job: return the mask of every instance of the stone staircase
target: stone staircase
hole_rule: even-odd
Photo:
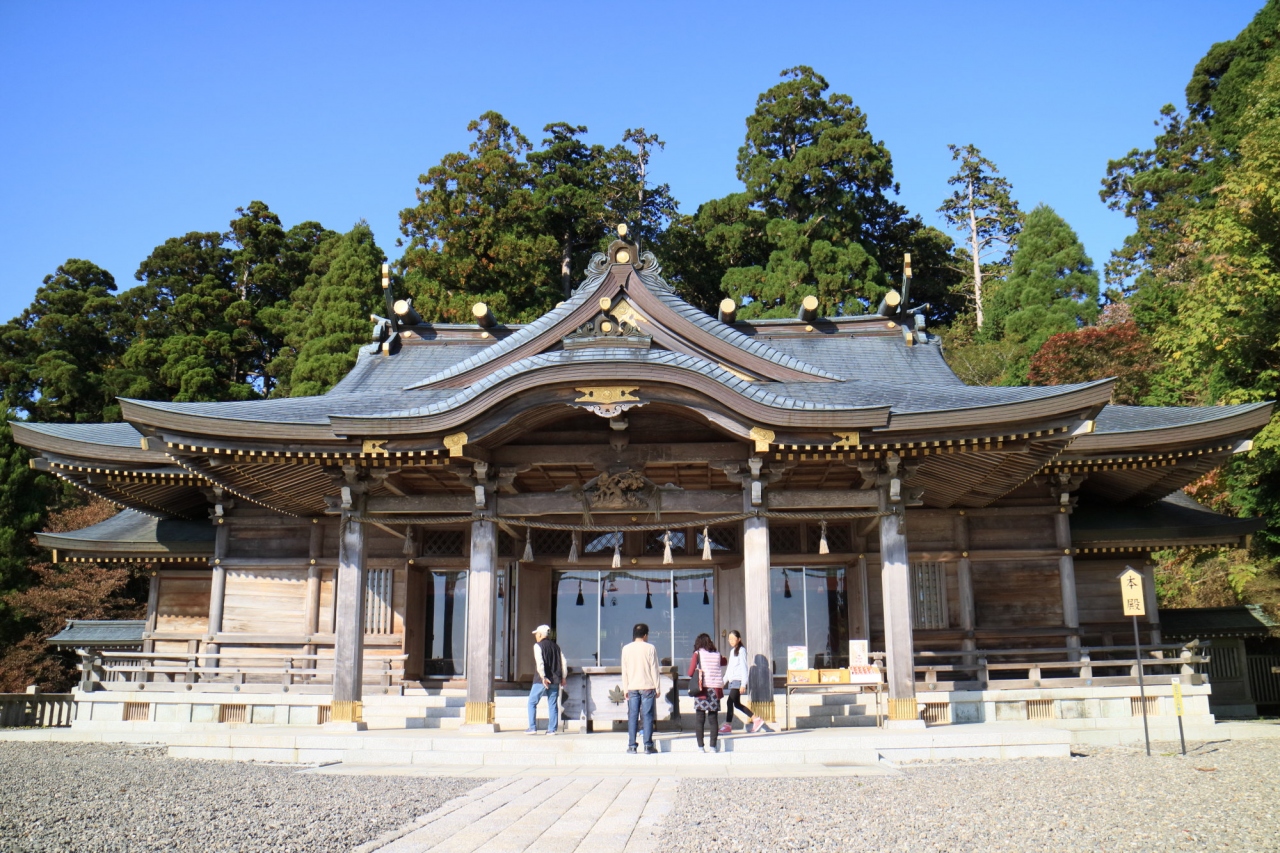
[[[791,710],[793,726],[798,729],[819,729],[839,727],[872,727],[876,725],[875,701],[874,696],[868,695],[841,693],[822,694],[816,693],[795,693],[791,698]],[[780,720],[785,703],[780,698],[777,702]]]

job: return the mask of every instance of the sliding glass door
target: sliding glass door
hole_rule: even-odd
[[[787,566],[771,568],[770,583],[774,673],[780,675],[787,671],[787,651],[789,646],[806,646],[808,655],[808,666],[812,668],[835,668],[848,666],[849,602],[846,566],[825,566],[819,567]]]

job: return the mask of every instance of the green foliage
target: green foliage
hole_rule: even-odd
[[[346,234],[325,244],[329,257],[326,269],[319,281],[306,325],[307,338],[300,348],[291,378],[291,396],[322,395],[348,373],[355,362],[359,346],[370,338],[368,318],[380,296],[379,271],[385,256],[375,243],[371,229],[362,221]]]
[[[31,419],[47,422],[119,420],[119,409],[114,397],[118,391],[120,361],[127,343],[131,319],[115,296],[116,284],[110,273],[88,261],[71,258],[44,279],[31,305],[0,330],[0,381],[6,406],[26,413]]]
[[[642,129],[628,131],[625,138],[637,147],[588,145],[579,138],[587,128],[561,123],[546,125],[548,136],[536,152],[526,137],[497,112],[487,112],[467,126],[476,135],[467,152],[451,153],[419,179],[417,206],[401,211],[401,228],[409,244],[402,261],[406,285],[425,318],[453,322],[471,322],[470,305],[482,300],[505,322],[526,322],[539,317],[567,295],[592,254],[608,245],[618,223],[627,223],[641,242],[653,239],[676,209],[667,186],[645,186],[650,152],[662,142]]]
[[[988,339],[1002,339],[1022,344],[1028,360],[1053,334],[1074,330],[1094,320],[1098,314],[1098,275],[1073,229],[1049,206],[1039,205],[1027,215],[1016,245],[1008,278],[994,292],[990,300],[990,327],[982,332]]]
[[[954,278],[939,262],[951,252],[950,239],[935,229],[928,229],[889,196],[897,193],[889,150],[868,131],[866,115],[844,93],[827,95],[828,81],[805,65],[782,71],[783,81],[760,95],[747,124],[745,143],[739,150],[737,173],[746,190],[702,205],[695,216],[677,221],[664,241],[664,263],[678,289],[698,305],[713,306],[715,287],[741,305],[742,318],[794,316],[804,295],[816,294],[823,314],[861,314],[888,290],[888,271],[900,268],[904,252],[913,252],[919,301],[930,301],[939,317],[951,308],[946,297]]]
[[[50,508],[59,499],[59,491],[52,478],[29,469],[29,452],[14,443],[11,429],[12,411],[0,423],[0,592],[23,588],[30,583],[28,565],[38,554],[33,537],[35,532],[42,529]],[[13,638],[16,627],[8,617],[5,603],[0,598],[0,645]]]
[[[973,309],[978,330],[985,325],[984,287],[1004,278],[1008,271],[1010,254],[1021,227],[1022,217],[1008,180],[1000,176],[998,169],[975,145],[948,145],[953,161],[960,162],[957,171],[947,182],[956,189],[938,208],[947,224],[964,235],[964,247],[957,249],[952,267],[962,278],[961,288],[967,302]]]

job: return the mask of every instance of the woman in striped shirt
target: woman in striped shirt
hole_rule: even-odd
[[[695,710],[697,743],[700,750],[708,751],[704,744],[704,730],[710,717],[710,752],[718,752],[718,722],[719,702],[723,692],[723,668],[725,660],[716,649],[709,635],[703,632],[696,638],[688,674],[691,679],[697,679],[696,673],[701,670],[702,689],[693,693]]]

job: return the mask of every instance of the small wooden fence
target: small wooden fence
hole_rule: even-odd
[[[915,672],[917,684],[936,691],[969,690],[1026,689],[1044,687],[1130,686],[1137,684],[1139,667],[1148,683],[1167,684],[1177,675],[1187,685],[1204,683],[1204,666],[1210,660],[1198,650],[1190,650],[1181,645],[1143,646],[1143,656],[1135,659],[1133,647],[1119,646],[986,650],[934,651],[915,652]]]
[[[13,694],[0,694],[0,727],[66,727],[71,725],[74,714],[74,703],[72,694],[46,694],[33,691],[27,693]]]
[[[1280,655],[1247,655],[1246,659],[1251,693],[1255,702],[1261,705],[1273,705],[1280,704]]]
[[[202,691],[332,693],[334,658],[315,655],[246,653],[238,650],[214,654],[194,653],[91,652],[80,651],[81,690],[145,690],[167,692],[191,691],[199,684]],[[407,655],[402,655],[365,657],[363,663],[363,684],[382,687],[384,693],[400,692]]]

